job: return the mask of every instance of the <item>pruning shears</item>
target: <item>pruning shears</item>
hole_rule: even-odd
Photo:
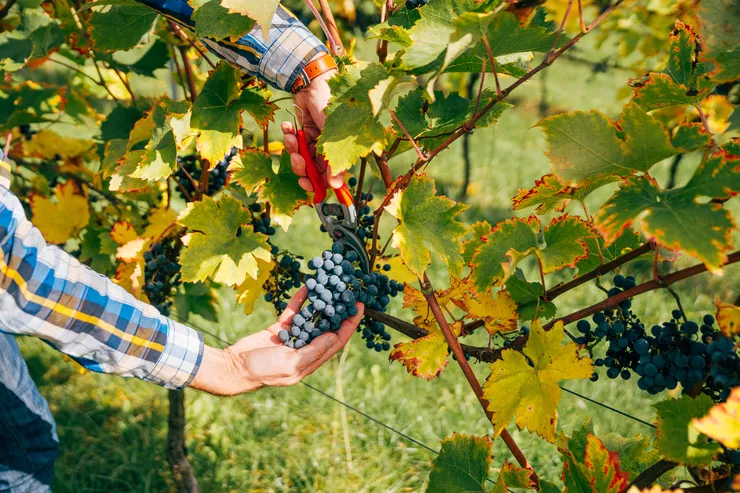
[[[365,249],[365,242],[357,236],[358,220],[354,199],[346,183],[343,183],[341,187],[332,189],[337,197],[338,203],[326,203],[328,187],[326,181],[322,176],[310,152],[305,132],[296,122],[297,137],[299,152],[306,164],[306,172],[314,191],[313,203],[317,214],[322,224],[331,238],[335,241],[342,243],[346,249],[353,250],[358,254],[361,269],[365,274],[370,272],[369,258]]]

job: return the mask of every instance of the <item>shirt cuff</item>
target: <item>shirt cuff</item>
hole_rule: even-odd
[[[321,53],[328,53],[328,49],[308,28],[282,7],[278,7],[271,26],[269,41],[265,41],[266,49],[258,65],[258,75],[267,82],[289,93],[298,75],[302,75],[306,65],[317,55]]]
[[[178,389],[188,386],[192,381],[200,367],[204,351],[204,343],[202,334],[184,325],[162,316],[162,324],[166,325],[167,341],[164,349],[157,363],[152,371],[145,379],[163,387],[171,389]]]

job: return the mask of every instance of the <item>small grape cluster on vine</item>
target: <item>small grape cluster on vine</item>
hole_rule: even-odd
[[[289,253],[284,253],[277,263],[276,267],[271,273],[270,277],[264,284],[265,293],[264,297],[265,301],[272,303],[277,313],[281,313],[287,306],[287,301],[290,297],[290,291],[301,286],[300,257]],[[276,246],[272,246],[272,255],[275,256],[280,252]]]
[[[267,235],[268,236],[272,236],[276,233],[276,229],[271,224],[271,219],[266,210],[264,212],[261,205],[257,203],[249,204],[249,209],[253,215],[251,224],[255,232]]]
[[[145,267],[144,271],[145,277],[145,283],[144,290],[151,304],[165,316],[169,315],[173,298],[181,282],[179,258],[181,242],[175,235],[158,242],[148,251],[144,252]]]
[[[335,242],[330,250],[323,251],[321,256],[314,257],[307,265],[316,272],[305,276],[304,283],[309,290],[308,298],[309,304],[293,317],[291,329],[280,331],[279,336],[287,347],[301,348],[323,333],[338,330],[344,320],[358,313],[356,302],[364,303],[366,307],[384,312],[391,299],[403,290],[403,285],[377,272],[365,273],[355,265],[360,259],[356,251],[345,251],[343,243]],[[388,350],[390,337],[382,323],[365,319],[358,328],[366,342],[367,347],[379,351]]]
[[[406,0],[406,8],[410,10],[412,10],[416,9],[425,5],[430,1],[428,0]]]
[[[196,155],[189,155],[187,156],[178,156],[177,161],[179,166],[177,170],[174,174],[174,178],[180,185],[191,197],[195,195],[198,181],[201,175],[201,165],[200,161]],[[208,186],[206,194],[210,196],[214,194],[220,190],[225,186],[227,178],[227,169],[232,159],[237,153],[237,148],[232,148],[230,152],[209,172],[208,179]]]
[[[740,361],[734,349],[733,341],[714,328],[715,320],[712,315],[706,314],[700,323],[685,319],[681,310],[673,310],[671,319],[647,330],[639,318],[631,311],[632,301],[627,299],[614,309],[607,309],[594,315],[591,322],[581,319],[576,326],[581,335],[575,341],[581,344],[590,344],[605,340],[609,345],[604,358],[597,358],[594,363],[598,367],[606,367],[608,378],[629,380],[634,372],[638,377],[637,384],[639,388],[651,394],[674,389],[679,385],[688,393],[703,392],[719,402],[726,399],[731,388],[740,384]],[[617,275],[614,279],[614,287],[607,292],[610,297],[636,286],[634,278]],[[592,377],[594,381],[598,379],[596,372]]]

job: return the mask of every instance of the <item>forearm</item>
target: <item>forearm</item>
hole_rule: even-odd
[[[202,42],[213,54],[239,67],[246,72],[259,78],[269,84],[282,90],[290,91],[297,78],[304,74],[303,69],[317,55],[329,52],[324,44],[317,38],[298,20],[282,6],[278,6],[269,30],[269,37],[265,40],[260,26],[256,24],[251,31],[234,42],[218,41],[207,38],[201,38]],[[193,9],[185,0],[136,0],[189,28],[194,30]]]
[[[217,349],[206,345],[204,351],[201,364],[189,387],[220,396],[231,396],[258,389],[262,386],[245,378],[241,370],[243,366],[237,358],[245,357],[235,354],[228,348],[224,350]]]
[[[96,273],[59,248],[46,244],[40,232],[26,219],[20,201],[6,188],[0,187],[0,319],[0,330],[10,333],[35,336],[41,338],[93,371],[136,377],[168,387],[177,388],[189,384],[200,364],[203,348],[202,335],[159,314],[156,309],[138,300],[107,278]]]

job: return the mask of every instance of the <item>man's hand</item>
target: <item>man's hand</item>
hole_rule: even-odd
[[[255,390],[265,386],[286,386],[294,384],[312,373],[346,345],[363,316],[364,305],[357,303],[358,314],[345,320],[337,333],[328,332],[322,335],[303,348],[297,350],[285,347],[277,335],[281,329],[290,330],[292,317],[299,312],[309,292],[304,285],[293,297],[277,322],[266,329],[246,337],[222,351],[206,346],[201,366],[190,387],[217,395],[234,395]]]
[[[327,82],[337,71],[333,70],[319,76],[304,88],[298,91],[295,96],[295,103],[300,109],[295,113],[299,124],[303,124],[309,146],[319,170],[332,188],[340,188],[344,181],[344,172],[333,175],[321,156],[316,159],[316,141],[325,123],[326,118],[324,110],[331,96],[330,88]],[[285,148],[290,154],[292,169],[300,177],[299,182],[300,186],[309,191],[314,191],[307,176],[305,161],[299,152],[296,131],[293,124],[289,122],[283,122],[281,126],[284,136]]]

